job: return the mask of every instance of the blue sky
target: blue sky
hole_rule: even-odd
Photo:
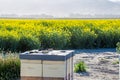
[[[57,16],[68,16],[68,15],[73,13],[88,14],[94,14],[92,15],[97,14],[120,14],[120,0],[0,0],[0,14],[19,14],[17,15],[26,14],[47,14]]]

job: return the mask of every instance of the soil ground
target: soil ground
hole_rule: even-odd
[[[115,49],[100,49],[98,50],[81,50],[77,52],[79,53],[74,56],[74,64],[75,64],[80,61],[84,61],[87,67],[87,72],[75,73],[74,74],[74,80],[119,80],[119,61],[118,56],[120,55],[116,53]]]

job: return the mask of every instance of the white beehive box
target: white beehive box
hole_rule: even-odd
[[[73,80],[73,61],[74,51],[72,50],[52,50],[50,51],[46,50],[42,51],[34,50],[33,51],[21,53],[20,55],[21,63],[21,80]]]

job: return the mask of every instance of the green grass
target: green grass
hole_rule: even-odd
[[[79,72],[86,72],[86,64],[82,61],[78,62],[77,64],[75,64],[74,68],[74,72],[78,73]]]
[[[12,53],[8,54],[7,55],[3,57],[3,56],[1,53],[0,56],[1,54],[0,59],[0,80],[18,80],[16,79],[20,78],[20,61],[18,57],[18,54],[10,54]]]
[[[119,60],[117,60],[112,63],[112,64],[117,65],[115,64],[119,64]]]

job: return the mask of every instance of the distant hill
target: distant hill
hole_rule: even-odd
[[[1,13],[0,18],[34,18],[32,19],[36,18],[34,19],[45,18],[52,18],[50,19],[59,18],[84,18],[82,19],[86,18],[84,19],[91,18],[120,18],[120,15],[115,15],[111,14],[107,15],[108,14],[101,14],[103,15],[99,14],[92,15],[90,14],[70,14],[69,16],[63,17],[56,17],[52,15],[42,14],[36,14],[28,15],[24,15],[10,14],[2,14]]]

